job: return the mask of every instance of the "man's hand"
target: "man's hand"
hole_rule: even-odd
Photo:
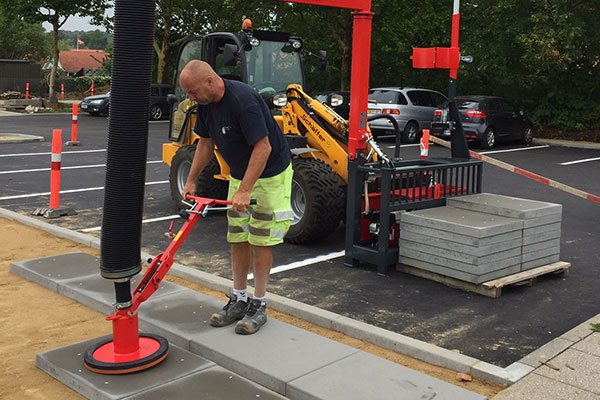
[[[195,185],[195,183],[189,183],[187,181],[181,193],[182,195],[182,199],[185,201],[187,201],[187,195],[195,195],[196,190]]]
[[[248,205],[249,207],[251,197],[251,193],[245,191],[239,190],[232,196],[232,210],[239,212],[243,212],[247,211]]]

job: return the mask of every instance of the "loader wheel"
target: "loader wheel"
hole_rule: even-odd
[[[294,173],[292,182],[291,207],[295,217],[285,238],[288,243],[300,244],[316,241],[332,233],[338,226],[344,214],[345,206],[344,193],[338,182],[338,176],[329,165],[315,159],[301,158],[295,158],[293,162]]]
[[[188,208],[182,202],[181,192],[186,182],[192,163],[196,147],[195,145],[187,145],[180,148],[176,153],[172,160],[169,181],[170,179],[171,195],[179,208]],[[198,178],[196,182],[196,195],[209,198],[220,199],[226,199],[228,190],[228,182],[220,179],[215,179],[214,175],[220,173],[220,168],[217,159],[213,157]]]

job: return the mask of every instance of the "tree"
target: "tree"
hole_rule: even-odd
[[[49,54],[50,48],[50,43],[42,26],[40,23],[27,23],[17,16],[10,15],[0,2],[0,36],[2,39],[0,42],[0,58],[9,59],[26,59],[37,62],[45,58]]]
[[[76,15],[85,16],[91,16],[96,23],[100,23],[109,4],[109,0],[21,0],[17,1],[9,0],[0,0],[1,4],[23,18],[28,21],[43,22],[49,22],[52,26],[52,42],[51,46],[52,68],[50,75],[49,88],[49,92],[50,102],[56,104],[57,100],[55,86],[59,56],[58,41],[59,28],[63,26],[70,16]]]

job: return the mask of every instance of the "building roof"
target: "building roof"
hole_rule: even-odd
[[[74,73],[81,70],[82,68],[91,69],[97,69],[101,67],[102,63],[108,55],[110,53],[100,50],[94,50],[83,49],[79,50],[59,51],[59,63],[62,69],[70,73]]]

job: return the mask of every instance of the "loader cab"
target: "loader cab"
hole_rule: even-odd
[[[173,82],[174,92],[170,99],[171,113],[169,139],[175,142],[185,143],[195,122],[194,103],[189,100],[179,84],[179,75],[188,62],[195,59],[206,61],[224,79],[237,80],[247,83],[255,89],[268,104],[276,93],[285,93],[288,84],[299,84],[304,87],[304,76],[301,55],[303,48],[303,42],[300,38],[291,36],[287,33],[260,30],[249,33],[245,32],[236,33],[215,33],[189,39],[181,46]]]

